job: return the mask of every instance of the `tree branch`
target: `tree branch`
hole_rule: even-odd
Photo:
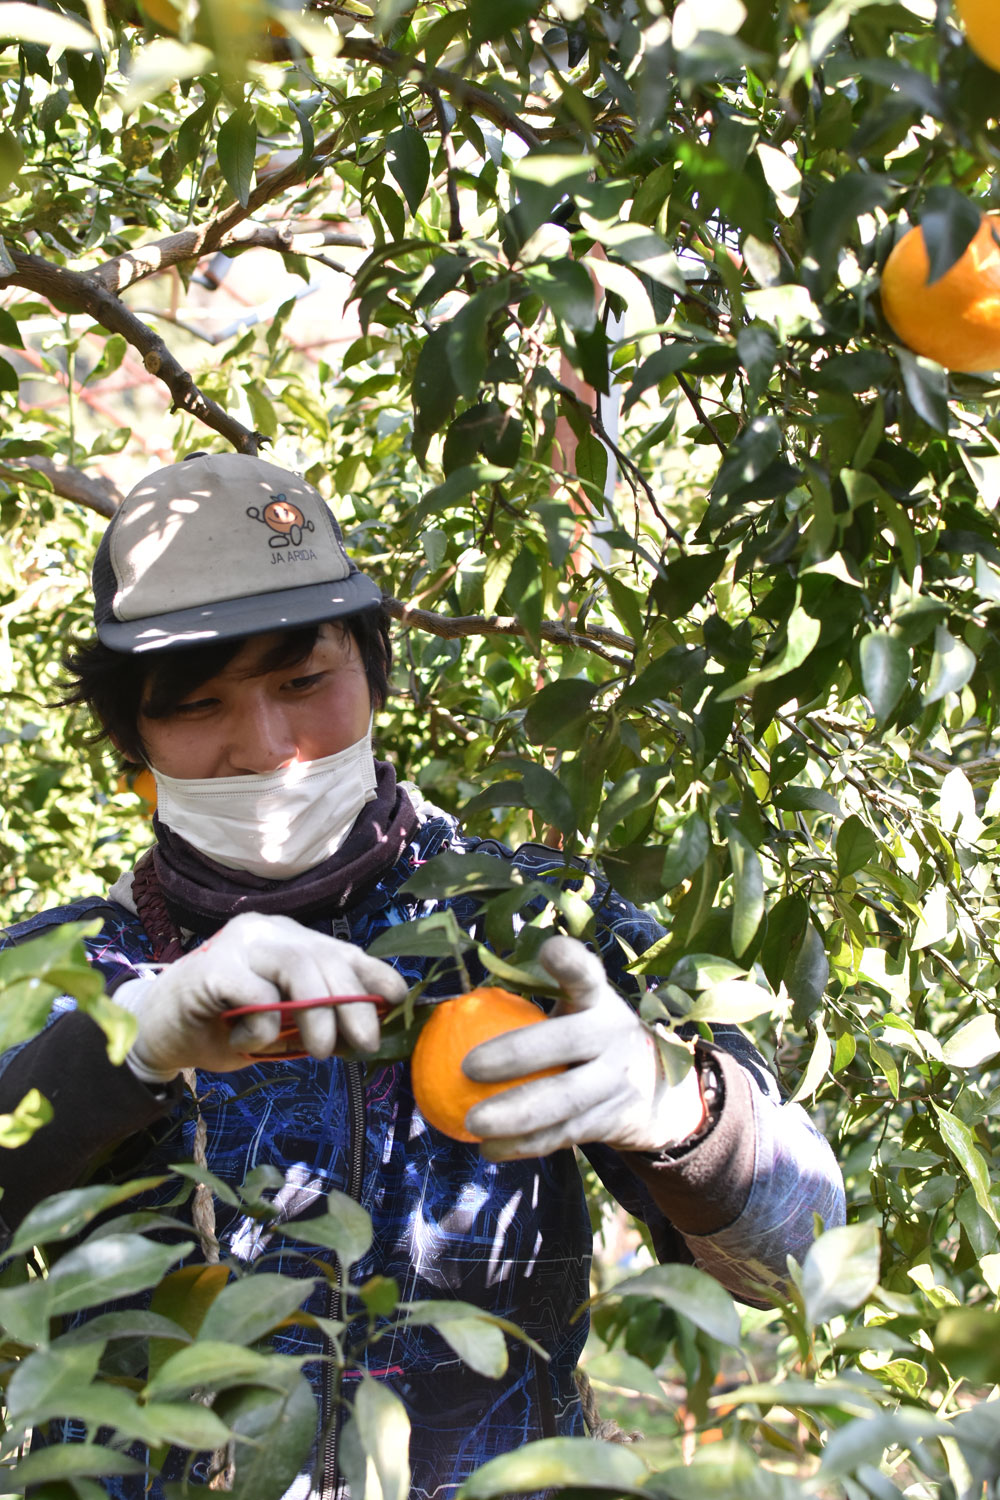
[[[87,274],[109,292],[119,294],[139,281],[176,265],[228,248],[261,248],[293,254],[309,254],[324,246],[344,246],[367,248],[360,235],[344,233],[330,228],[295,231],[290,224],[260,224],[252,221],[235,224],[221,235],[215,233],[219,220],[212,220],[201,226],[190,226],[174,234],[138,247],[108,261]]]
[[[21,458],[4,458],[0,463],[0,471],[12,474],[29,486],[33,481],[33,473],[47,477],[54,493],[94,511],[105,518],[112,518],[124,495],[111,480],[103,476],[91,476],[75,468],[57,464],[50,458],[43,455],[32,455]]]
[[[339,57],[369,62],[399,77],[412,77],[418,88],[431,98],[435,90],[454,99],[463,107],[490,119],[493,123],[516,134],[530,147],[539,147],[542,138],[524,121],[491,93],[444,69],[421,62],[418,58],[401,54],[367,39],[350,36],[342,38]]]
[[[491,635],[523,637],[527,635],[525,628],[515,617],[450,616],[414,607],[389,596],[383,603],[389,615],[406,627],[419,629],[446,639]],[[584,632],[572,631],[561,622],[547,621],[542,623],[539,633],[543,639],[557,645],[571,646],[589,650],[615,663],[621,663],[604,648],[609,646],[632,654],[636,645],[629,637],[601,626],[591,626]]]
[[[38,293],[58,306],[68,303],[87,313],[110,332],[119,333],[142,355],[145,368],[166,384],[175,405],[222,435],[240,452],[255,454],[262,440],[262,435],[243,426],[199,390],[190,374],[180,364],[157,334],[130,311],[92,275],[57,266],[36,255],[10,249],[8,253],[16,268],[13,274],[0,274],[0,285],[17,285]]]

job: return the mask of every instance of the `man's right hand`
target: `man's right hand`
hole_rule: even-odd
[[[247,913],[234,918],[214,936],[151,980],[132,980],[118,987],[113,1000],[138,1018],[138,1033],[126,1062],[144,1083],[166,1083],[187,1067],[223,1072],[245,1067],[254,1060],[250,1055],[275,1042],[280,1022],[276,1011],[242,1018],[230,1026],[223,1017],[226,1009],[287,1000],[374,993],[394,1004],[402,1001],[408,988],[403,977],[385,963],[352,944],[312,931],[288,917]],[[296,1017],[304,1049],[319,1060],[331,1056],[341,1035],[356,1050],[372,1052],[379,1046],[379,1023],[375,1005],[370,1001],[304,1010]]]

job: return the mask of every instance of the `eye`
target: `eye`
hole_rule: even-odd
[[[206,698],[197,700],[191,700],[178,704],[167,717],[190,716],[206,712],[218,706],[219,700],[215,698]]]
[[[284,689],[293,692],[305,692],[321,683],[326,675],[325,671],[307,674],[290,679],[283,684]]]

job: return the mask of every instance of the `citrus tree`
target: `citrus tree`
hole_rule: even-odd
[[[942,1],[510,0],[270,3],[260,0],[0,4],[0,341],[0,565],[3,914],[10,919],[113,881],[148,839],[146,807],[77,721],[54,708],[65,639],[87,623],[87,568],[103,518],[144,469],[200,448],[264,448],[334,496],[358,562],[382,582],[398,625],[395,693],[381,726],[382,753],[475,831],[582,857],[663,920],[665,938],[633,966],[676,1016],[735,1020],[755,1034],[788,1091],[821,1118],[846,1171],[850,1224],[822,1236],[779,1307],[748,1312],[686,1268],[656,1268],[600,1287],[591,1377],[608,1390],[641,1393],[653,1436],[643,1445],[526,1450],[471,1480],[468,1497],[550,1488],[668,1495],[976,1495],[996,1485],[1000,1202],[991,1123],[999,1104],[996,716],[1000,585],[997,244],[992,227],[1000,89],[995,8],[969,0],[967,24]],[[127,1191],[94,1187],[36,1211],[1,1272],[10,1456],[31,1421],[65,1413],[124,1437],[232,1452],[247,1495],[281,1495],[315,1421],[296,1370],[267,1363],[266,1333],[292,1310],[282,1287],[239,1323],[224,1272],[203,1281],[128,1216]],[[0,957],[7,1045],[37,1030],[57,992],[92,1007],[119,1051],[128,1041],[67,936]],[[288,293],[207,339],[177,310],[249,256],[269,256]],[[355,1413],[357,1489],[405,1494],[397,1410],[368,1388]],[[61,1341],[50,1318],[107,1300],[110,1239],[131,1259],[131,1290],[154,1287],[153,1310],[84,1344]],[[290,334],[298,298],[326,274],[342,278],[349,338],[314,352]],[[23,1460],[55,1494],[91,1495],[117,1450]],[[500,1373],[506,1331],[459,1307],[451,1333],[466,1359]],[[496,947],[510,970],[529,964],[550,910]],[[391,1288],[352,1289],[376,1319],[441,1315],[396,1305]],[[8,1150],[46,1114],[32,1096],[2,1126]],[[350,1266],[365,1229],[331,1236],[331,1277]],[[509,929],[510,894],[483,889],[499,934]],[[267,1473],[250,1462],[261,1433],[283,1460]],[[455,870],[427,868],[426,892],[449,893]],[[268,1183],[253,1181],[244,1202],[265,1217]]]

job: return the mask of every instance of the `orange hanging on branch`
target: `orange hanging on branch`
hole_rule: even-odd
[[[465,1115],[476,1103],[528,1080],[488,1083],[474,1082],[462,1070],[462,1061],[475,1046],[498,1035],[545,1020],[544,1013],[530,1001],[497,987],[485,987],[437,1004],[420,1032],[411,1058],[412,1082],[416,1102],[425,1120],[453,1139],[472,1143],[481,1139],[465,1129]],[[550,1068],[526,1076],[532,1078],[548,1076],[564,1069]]]
[[[936,361],[949,370],[982,373],[1000,369],[1000,214],[984,215],[977,232],[961,257],[937,280],[929,282],[930,261],[921,227],[909,229],[891,250],[881,278],[881,302],[886,317],[900,341],[916,353]]]
[[[980,59],[993,69],[1000,71],[1000,8],[995,0],[956,0],[956,7],[963,26],[968,44]]]

